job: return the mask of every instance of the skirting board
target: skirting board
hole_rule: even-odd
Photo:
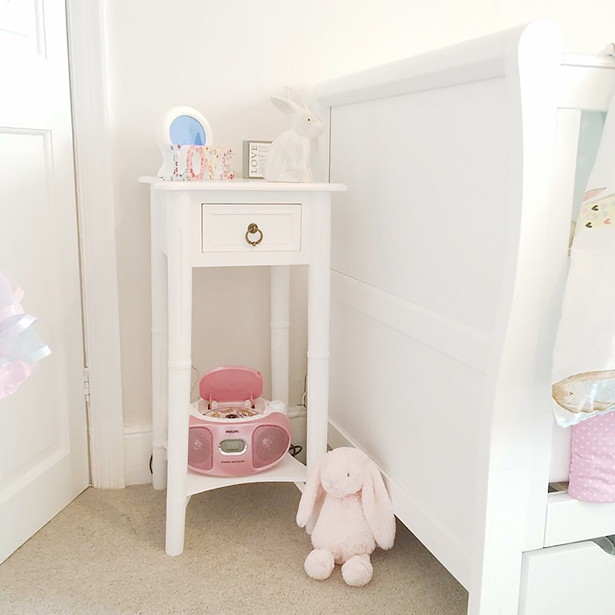
[[[393,503],[396,516],[425,546],[456,579],[468,590],[471,572],[470,567],[470,555],[466,548],[451,534],[447,533],[438,523],[404,488],[381,469],[382,474]],[[329,420],[328,443],[331,448],[346,446],[360,447],[338,426],[333,422]],[[441,559],[440,554],[445,555]]]
[[[126,486],[152,483],[152,476],[150,470],[150,459],[152,452],[152,425],[143,425],[139,426],[124,427],[125,478]]]

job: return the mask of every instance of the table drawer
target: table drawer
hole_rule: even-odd
[[[299,251],[301,247],[301,204],[202,204],[201,252],[207,252],[291,251]]]

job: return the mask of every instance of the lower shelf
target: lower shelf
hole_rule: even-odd
[[[228,486],[251,483],[270,482],[305,482],[307,474],[306,466],[289,454],[287,454],[282,461],[273,468],[267,471],[251,475],[231,477],[221,477],[209,476],[196,473],[189,470],[186,483],[186,497],[199,493]]]

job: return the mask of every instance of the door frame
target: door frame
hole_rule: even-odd
[[[75,172],[81,263],[84,331],[86,396],[89,428],[91,483],[96,488],[121,488],[125,487],[124,440],[116,238],[107,83],[104,0],[66,0],[68,45],[75,158]]]

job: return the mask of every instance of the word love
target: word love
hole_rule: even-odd
[[[218,179],[225,180],[234,180],[235,174],[230,165],[230,160],[234,153],[230,149],[223,152],[217,147],[190,145],[170,145],[172,157],[172,168],[171,181],[197,181]]]

